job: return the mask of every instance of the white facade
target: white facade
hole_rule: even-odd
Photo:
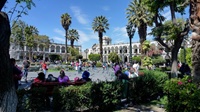
[[[65,52],[66,52],[65,45],[66,44],[63,44],[51,43],[48,48],[46,48],[42,45],[37,45],[37,47],[34,47],[32,50],[33,55],[35,55],[35,54],[43,57],[43,59],[48,58],[49,54],[57,54],[63,56],[64,56]],[[15,58],[17,60],[23,60],[23,57],[28,57],[29,53],[29,48],[26,46],[25,46],[22,48],[21,49],[19,45],[15,45],[11,43],[9,53],[11,58]],[[82,49],[81,45],[74,45],[75,48],[79,50],[79,53],[83,52],[80,50]]]
[[[108,37],[103,37],[103,60],[104,62],[108,61],[108,55],[112,52],[116,52],[122,60],[124,62],[131,62],[129,61],[130,51],[130,45],[129,43],[125,43],[111,44],[111,39]],[[141,47],[139,42],[132,42],[132,56],[136,56],[141,54],[141,50],[140,49]],[[92,54],[98,54],[100,53],[99,44],[94,44],[90,50],[89,48],[89,52],[88,54],[94,53]],[[156,49],[158,49],[162,48],[158,42],[156,41],[151,41],[150,43],[153,47],[154,45]],[[162,55],[164,59],[166,54],[163,50],[163,54]]]

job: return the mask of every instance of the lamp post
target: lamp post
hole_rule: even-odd
[[[133,24],[128,24],[126,27],[127,33],[129,37],[130,45],[130,50],[129,54],[130,52],[129,57],[129,62],[132,66],[132,39],[134,35],[136,29],[135,28],[134,26],[133,28]]]
[[[86,61],[87,59],[87,54],[89,51],[87,48],[84,52],[86,53]]]

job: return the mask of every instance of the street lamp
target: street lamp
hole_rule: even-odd
[[[89,51],[87,48],[84,52],[86,53],[86,61],[87,59],[87,54]]]
[[[136,29],[135,28],[134,26],[133,28],[133,24],[129,23],[126,27],[127,33],[129,37],[130,45],[130,52],[129,61],[131,65],[132,63],[132,39],[134,35]]]

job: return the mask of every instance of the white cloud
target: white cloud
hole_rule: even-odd
[[[56,36],[52,38],[55,43],[60,43],[64,44],[65,42],[65,38],[57,37]]]
[[[90,41],[93,39],[98,40],[98,35],[92,32],[91,32],[88,34],[87,34],[84,32],[80,30],[78,30],[78,32],[80,36],[79,37],[78,44],[80,44],[81,45]]]
[[[74,14],[74,15],[78,21],[79,23],[83,24],[87,24],[88,22],[87,15],[83,13],[79,7],[75,6],[71,6],[70,8]]]
[[[65,35],[65,31],[61,30],[57,28],[53,30],[55,31],[54,32],[64,37]]]
[[[111,9],[107,6],[103,6],[102,9],[105,11],[107,11]]]
[[[125,25],[124,27],[118,27],[114,28],[114,31],[113,32],[116,36],[127,37],[127,33]]]

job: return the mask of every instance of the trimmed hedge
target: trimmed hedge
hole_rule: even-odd
[[[163,86],[165,82],[168,78],[168,75],[165,73],[160,71],[156,71],[142,70],[141,72],[145,73],[144,74],[143,76],[137,77],[131,80],[130,79],[129,86],[129,97],[135,102],[133,103],[137,103],[137,104],[150,102],[150,101],[155,99],[159,96],[162,96],[163,94]]]
[[[121,94],[121,86],[120,88],[121,83],[118,81],[114,81],[116,82],[106,82],[92,83],[88,83],[84,85],[80,86],[71,86],[58,89],[58,88],[54,90],[53,101],[53,110],[56,111],[69,111],[82,110],[86,109],[89,110],[102,111],[106,111],[115,109],[116,105],[120,102]]]

